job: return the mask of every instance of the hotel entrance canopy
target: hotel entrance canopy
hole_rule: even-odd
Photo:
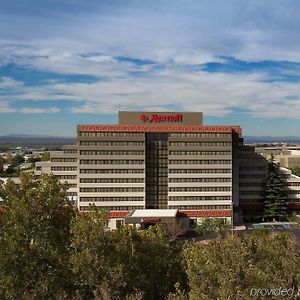
[[[167,223],[174,222],[178,213],[178,209],[144,209],[142,210],[134,210],[128,214],[128,215],[125,219],[125,223],[127,224],[131,224],[152,223]]]

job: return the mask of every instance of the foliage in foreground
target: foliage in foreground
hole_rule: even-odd
[[[38,179],[29,173],[21,175],[21,186],[9,181],[6,186],[0,184],[0,195],[4,200],[0,207],[0,299],[123,299],[132,300],[155,299],[181,300],[186,299],[256,299],[249,296],[249,288],[299,287],[299,271],[300,263],[291,238],[287,235],[271,235],[264,233],[236,238],[231,237],[219,238],[206,245],[191,241],[185,244],[171,240],[160,226],[140,232],[127,226],[113,231],[106,230],[107,214],[101,211],[94,211],[81,215],[75,212],[66,197],[66,186],[61,184],[50,174]]]
[[[269,289],[282,287],[285,288],[293,288],[297,291],[299,280],[299,268],[300,264],[299,257],[295,250],[294,244],[288,235],[272,235],[265,233],[246,235],[240,238],[228,236],[226,239],[217,239],[211,242],[207,245],[195,244],[189,244],[185,249],[185,256],[187,263],[187,272],[189,281],[190,293],[190,299],[253,299],[250,295],[250,289],[253,288]]]
[[[45,175],[41,180],[35,179],[34,175],[26,172],[21,175],[21,184],[17,185],[11,180],[5,186],[0,184],[0,195],[4,200],[1,206],[0,219],[0,299],[20,299],[34,297],[41,297],[45,299],[55,298],[56,293],[64,292],[68,293],[70,289],[70,280],[72,276],[68,263],[70,244],[70,223],[74,213],[72,207],[65,198],[66,186],[62,185],[52,176]]]
[[[224,235],[229,232],[230,228],[231,228],[231,224],[227,222],[224,219],[220,218],[204,218],[202,222],[203,223],[198,224],[196,228],[195,227],[195,231],[204,236],[207,236],[214,233],[218,234],[220,236]]]

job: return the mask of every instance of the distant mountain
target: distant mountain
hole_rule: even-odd
[[[247,143],[268,143],[266,144],[275,143],[280,143],[299,144],[300,142],[300,137],[294,136],[288,136],[284,137],[280,136],[281,137],[273,136],[244,136],[244,142]]]
[[[0,146],[3,145],[19,146],[36,145],[57,145],[74,144],[75,142],[75,138],[73,137],[57,137],[53,136],[37,135],[21,135],[10,134],[12,135],[0,136]]]
[[[58,136],[44,135],[40,135],[24,134],[8,134],[10,135],[0,136],[0,138],[4,137],[7,138],[5,137],[11,138],[9,137],[16,138],[73,138],[69,136]]]

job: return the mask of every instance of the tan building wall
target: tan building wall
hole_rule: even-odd
[[[187,112],[189,113],[173,112],[143,112],[123,111],[119,111],[119,125],[148,125],[146,124],[159,125],[202,125],[203,121],[203,114],[201,113]]]

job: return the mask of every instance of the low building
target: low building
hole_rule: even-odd
[[[42,173],[47,174],[51,173],[58,177],[61,183],[67,182],[69,187],[67,192],[67,196],[77,205],[78,189],[77,180],[78,168],[78,164],[77,149],[76,145],[67,145],[69,146],[64,146],[63,151],[50,151],[50,161],[35,162],[35,175],[41,175]]]

